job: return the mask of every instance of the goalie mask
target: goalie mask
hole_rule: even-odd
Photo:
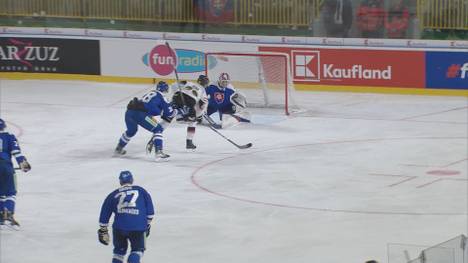
[[[229,77],[228,73],[221,73],[219,77],[218,82],[219,87],[223,89],[228,87],[227,86],[230,84],[230,75]]]

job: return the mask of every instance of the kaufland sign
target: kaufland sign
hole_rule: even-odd
[[[328,49],[285,47],[260,47],[259,51],[284,53],[289,55],[291,62],[293,81],[297,83],[339,85],[372,86],[393,87],[402,87],[423,88],[425,85],[424,58],[424,52],[416,51],[361,50],[355,49]]]

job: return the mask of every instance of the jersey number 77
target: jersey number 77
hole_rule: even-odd
[[[137,206],[136,203],[137,198],[138,200],[139,192],[136,190],[128,190],[130,191],[120,192],[115,196],[115,198],[119,198],[119,203],[118,201],[117,209],[128,208],[132,208]],[[129,201],[125,201],[125,199],[129,200],[129,198],[126,197],[130,197],[130,200]]]

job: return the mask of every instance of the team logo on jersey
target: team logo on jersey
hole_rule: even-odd
[[[201,72],[205,70],[205,53],[197,50],[181,49],[170,49],[165,45],[158,45],[151,50],[151,52],[144,54],[142,59],[144,64],[152,69],[157,75],[166,76],[172,74],[176,66],[178,73],[188,73]],[[215,56],[208,56],[209,68],[213,68],[217,63]]]
[[[215,91],[214,96],[216,103],[220,104],[223,103],[224,99],[224,93],[219,92],[216,92]]]

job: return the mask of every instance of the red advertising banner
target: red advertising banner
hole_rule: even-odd
[[[400,87],[421,88],[425,88],[425,55],[424,51],[377,50],[308,48],[307,48],[261,46],[258,51],[265,52],[269,52],[284,53],[289,55],[294,83],[333,85],[370,86],[389,87]]]

